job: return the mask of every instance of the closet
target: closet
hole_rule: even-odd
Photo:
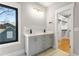
[[[56,21],[55,19],[55,38],[56,40],[55,39],[56,43],[55,46],[56,44],[56,49],[59,49],[70,54],[70,55],[75,54],[79,54],[79,3],[77,2],[73,3],[72,3],[63,7],[58,9],[57,11],[56,9],[55,17]]]

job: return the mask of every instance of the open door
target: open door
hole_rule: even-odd
[[[58,29],[58,49],[63,50],[65,52],[69,53],[70,49],[70,35],[71,37],[70,32],[71,34],[70,30],[70,25],[69,27],[70,23],[71,18],[70,20],[71,16],[71,10],[69,9],[65,10],[64,10],[58,13],[58,27],[57,25]]]
[[[72,43],[73,37],[72,39],[73,27],[73,21],[72,23],[73,19],[72,20],[73,16],[72,18],[73,14],[73,4],[68,5],[70,6],[66,6],[61,8],[56,11],[56,16],[55,14],[56,18],[55,29],[56,30],[55,34],[56,42],[56,49],[59,49],[65,52],[70,53],[71,53],[72,48],[71,50],[72,47]]]

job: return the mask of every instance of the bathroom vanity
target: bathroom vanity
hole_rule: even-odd
[[[51,47],[53,47],[54,43],[54,34],[52,33],[42,33],[38,34],[25,34],[25,49],[26,47],[25,51],[26,49],[26,54],[29,56],[37,54]]]

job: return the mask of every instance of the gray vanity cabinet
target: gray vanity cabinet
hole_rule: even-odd
[[[28,41],[27,48],[26,47],[27,50],[27,55],[34,55],[47,49],[53,46],[52,44],[53,40],[54,39],[52,34],[47,34],[43,35],[39,35],[33,36],[28,36],[28,38],[27,43]],[[52,35],[52,39],[51,37]]]

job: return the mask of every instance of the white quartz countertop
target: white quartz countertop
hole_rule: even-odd
[[[51,34],[55,34],[51,32],[47,32],[45,33],[36,33],[30,34],[24,33],[25,36],[33,36],[42,35]]]

